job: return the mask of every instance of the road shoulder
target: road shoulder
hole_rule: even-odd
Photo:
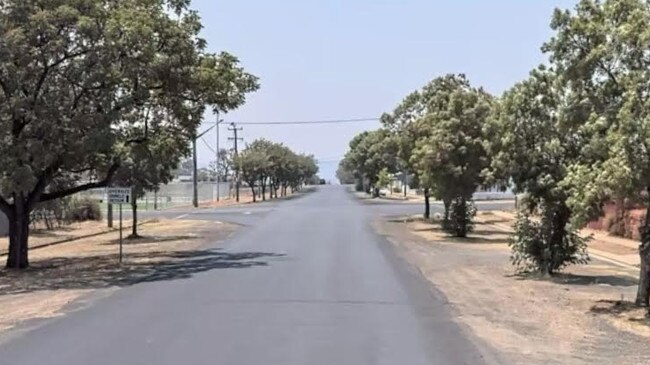
[[[634,295],[635,281],[618,267],[601,260],[586,266],[572,267],[554,281],[517,277],[508,261],[509,251],[505,241],[506,235],[497,225],[502,223],[498,217],[486,217],[477,228],[477,232],[467,242],[451,239],[431,225],[417,222],[406,222],[400,219],[383,219],[375,223],[377,231],[388,238],[405,259],[413,265],[439,290],[444,294],[457,314],[457,320],[470,328],[473,334],[496,349],[511,362],[521,364],[553,364],[623,363],[641,364],[650,356],[650,352],[645,345],[647,325],[620,318],[616,311]]]
[[[4,309],[0,314],[0,333],[4,339],[38,326],[48,320],[91,305],[98,300],[112,294],[120,288],[148,281],[169,280],[209,268],[209,260],[218,261],[218,257],[211,257],[204,248],[207,244],[226,239],[236,229],[235,225],[224,223],[217,224],[213,221],[191,220],[159,220],[140,227],[141,239],[124,241],[124,263],[118,264],[119,243],[117,231],[76,240],[34,250],[30,254],[31,268],[18,272],[0,268],[0,305]]]

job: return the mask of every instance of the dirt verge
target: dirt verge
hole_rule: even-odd
[[[467,240],[451,239],[436,226],[429,223],[399,219],[376,222],[376,229],[390,239],[405,258],[421,271],[424,276],[446,295],[450,303],[459,315],[458,320],[468,326],[477,336],[491,345],[515,364],[647,364],[650,357],[650,350],[647,346],[648,324],[643,317],[643,311],[632,307],[628,301],[634,298],[636,281],[633,272],[597,259],[591,265],[571,267],[553,280],[516,276],[509,262],[509,250],[503,225],[508,226],[502,217],[482,213],[475,231]]]
[[[63,308],[87,294],[100,290],[110,291],[145,281],[169,280],[187,277],[202,271],[206,271],[224,264],[223,255],[216,251],[202,248],[206,243],[224,239],[235,229],[234,225],[211,221],[187,220],[162,220],[139,227],[142,238],[124,241],[124,262],[120,265],[118,261],[118,231],[38,249],[30,252],[30,268],[19,272],[0,268],[0,305],[3,309],[0,313],[0,331],[5,331],[27,320],[61,315]]]

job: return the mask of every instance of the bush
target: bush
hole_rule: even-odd
[[[73,199],[67,213],[67,217],[69,221],[78,222],[93,220],[98,221],[102,219],[102,214],[100,206],[97,201],[86,197]]]
[[[472,231],[474,227],[473,219],[477,212],[476,208],[471,200],[469,201],[461,197],[458,197],[452,200],[449,210],[449,215],[447,219],[443,221],[442,227],[445,231],[458,237],[466,237],[468,233]]]
[[[514,228],[514,233],[509,245],[512,251],[511,260],[519,272],[526,272],[537,271],[543,274],[552,274],[571,264],[585,264],[590,260],[586,251],[589,238],[580,237],[576,230],[567,225],[559,229],[564,229],[562,242],[553,242],[554,228],[552,222],[552,213],[546,211],[540,222],[533,221],[527,214],[518,214]]]

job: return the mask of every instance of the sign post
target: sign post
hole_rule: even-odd
[[[131,188],[116,187],[114,188],[107,188],[107,202],[110,204],[119,204],[119,262],[122,263],[123,257],[123,234],[122,230],[123,226],[122,211],[122,204],[129,204],[131,197]]]
[[[119,204],[119,262],[121,265],[123,258],[123,239],[122,220],[123,222],[122,215],[122,204]]]

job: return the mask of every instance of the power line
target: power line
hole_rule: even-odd
[[[299,121],[277,122],[243,122],[237,124],[244,125],[294,125],[317,124],[334,124],[355,123],[375,121],[379,121],[381,118],[355,118],[353,119],[345,119],[323,120]]]
[[[204,137],[201,137],[201,139],[205,145],[212,153],[216,154],[216,153],[215,149],[211,147],[207,141],[206,141]]]

